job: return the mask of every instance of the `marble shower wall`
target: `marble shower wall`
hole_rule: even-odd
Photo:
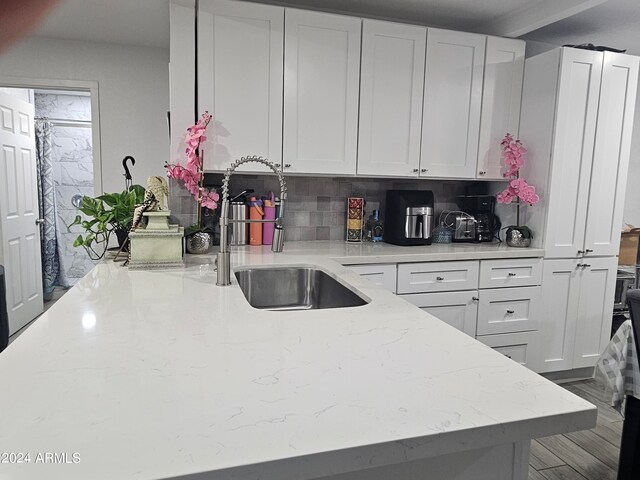
[[[60,234],[59,250],[62,274],[59,278],[59,283],[63,286],[71,286],[88,273],[94,264],[83,248],[73,248],[73,240],[83,231],[80,227],[67,228],[73,221],[78,212],[71,202],[74,195],[83,195],[94,196],[93,156],[92,149],[92,133],[91,124],[84,126],[64,126],[53,124],[53,168],[56,191],[56,203],[58,227]],[[45,94],[35,92],[34,98],[36,117],[46,117],[54,119],[91,121],[91,101],[90,96]]]
[[[478,182],[398,179],[345,178],[287,176],[288,201],[285,213],[285,239],[290,241],[301,240],[344,240],[346,233],[346,197],[353,196],[366,198],[365,214],[367,218],[374,209],[380,209],[382,218],[385,216],[384,208],[386,189],[403,189],[430,190],[434,192],[436,217],[443,210],[456,209],[455,196],[465,194],[465,187]],[[170,184],[170,207],[175,221],[185,226],[194,223],[196,218],[195,202],[186,190],[171,179]],[[279,185],[274,175],[238,175],[233,176],[231,180],[231,195],[248,188],[254,189],[256,194],[263,195],[271,191],[278,194]],[[221,185],[222,175],[216,175],[206,181],[214,185]]]

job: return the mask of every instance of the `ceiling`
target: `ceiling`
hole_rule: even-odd
[[[371,17],[393,19],[419,24],[444,27],[461,30],[474,31],[498,17],[510,14],[522,8],[537,4],[544,0],[256,0],[265,3],[283,4],[305,8],[319,9],[343,13],[349,13]]]
[[[604,45],[621,49],[627,49],[630,54],[640,55],[640,35],[639,31],[640,19],[640,0],[609,0],[605,3],[592,8],[581,13],[549,25],[523,36],[524,40],[532,40],[559,45],[569,44],[592,43],[596,45]]]
[[[630,53],[640,54],[640,35],[636,33],[640,21],[640,0],[256,0],[262,2],[360,15],[367,17],[393,19],[404,22],[437,26],[455,29],[515,36],[536,28],[531,32],[521,38],[557,45],[588,42],[622,48],[628,48]],[[169,47],[169,0],[62,0],[60,4],[35,32],[37,36],[164,48]]]

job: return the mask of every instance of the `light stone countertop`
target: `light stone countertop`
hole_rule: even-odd
[[[421,246],[399,246],[381,242],[377,243],[366,242],[358,243],[349,243],[345,241],[298,241],[285,243],[285,253],[308,254],[315,254],[329,257],[344,265],[368,264],[377,263],[400,263],[442,261],[496,259],[507,258],[532,258],[544,256],[544,249],[532,248],[515,248],[507,246],[506,243],[463,243],[437,244]],[[243,251],[253,251],[259,247],[237,247]],[[270,247],[261,247],[264,251],[268,252]]]
[[[287,244],[284,254],[273,254],[263,249],[246,249],[231,256],[235,264],[267,265],[274,264],[317,265],[372,300],[366,306],[329,310],[274,312],[251,309],[236,283],[228,287],[216,287],[212,256],[189,256],[186,270],[131,271],[109,262],[97,266],[0,355],[2,427],[0,431],[0,452],[51,452],[80,453],[81,463],[60,465],[26,464],[0,464],[2,480],[157,479],[203,473],[190,478],[221,479],[302,480],[594,427],[596,418],[595,407],[336,263],[316,245],[301,254],[302,246]]]

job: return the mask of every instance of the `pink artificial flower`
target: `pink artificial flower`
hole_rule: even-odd
[[[185,150],[186,162],[185,167],[179,163],[175,164],[166,164],[167,176],[183,182],[185,187],[194,197],[198,203],[207,208],[217,209],[217,204],[219,197],[218,193],[214,192],[203,193],[202,187],[200,187],[204,174],[201,158],[198,154],[198,150],[202,142],[207,140],[205,134],[207,127],[212,119],[212,117],[208,112],[204,112],[196,124],[188,128],[185,137],[186,148]]]
[[[519,171],[524,165],[524,154],[528,151],[522,144],[520,140],[515,140],[511,134],[507,133],[501,142],[501,147],[503,151],[503,159],[506,169],[502,176],[510,179],[506,188],[501,192],[496,195],[496,200],[500,203],[504,203],[508,204],[517,198],[531,205],[535,205],[539,202],[540,198],[535,192],[535,187],[529,184],[523,179],[519,177]]]

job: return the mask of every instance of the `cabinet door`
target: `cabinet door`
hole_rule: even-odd
[[[548,203],[548,214],[545,237],[545,256],[551,258],[565,258],[574,257],[584,250],[585,229],[591,172],[603,57],[603,53],[569,48],[562,48],[560,76],[556,116],[556,124],[552,157]]]
[[[588,266],[582,268],[580,285],[579,304],[575,337],[575,345],[573,359],[573,368],[590,367],[595,365],[598,358],[608,343],[610,339],[617,268],[617,258],[612,256],[607,258],[585,258],[582,262]]]
[[[194,102],[195,96],[195,69],[196,61],[194,45],[195,31],[195,0],[171,0],[169,5],[170,11],[170,58],[169,67],[170,89],[170,123],[171,141],[169,161],[173,163],[180,162],[184,164],[186,144],[184,140],[187,128],[194,124],[196,115]]]
[[[428,28],[427,39],[421,158],[421,176],[438,177],[475,178],[477,164],[485,48],[486,37],[482,35]]]
[[[401,297],[416,306],[457,329],[464,332],[473,337],[476,333],[477,301],[478,291],[463,291],[456,292],[420,294],[402,295]]]
[[[280,7],[223,0],[201,0],[199,4],[198,25],[198,112],[208,110],[214,117],[214,128],[209,130],[208,139],[203,145],[205,153],[205,170],[224,170],[234,161],[242,156],[257,155],[265,157],[277,164],[281,164],[283,64],[283,38],[284,8]],[[256,164],[249,164],[238,168],[243,171],[266,171],[267,167]]]
[[[595,143],[585,240],[585,250],[588,255],[610,256],[618,254],[628,170],[638,77],[638,66],[640,59],[634,56],[605,52]]]
[[[518,135],[524,70],[525,46],[525,41],[496,37],[487,37],[484,78],[478,159],[477,178],[484,179],[503,179],[502,173],[503,167],[500,143],[506,133],[512,133],[516,139]]]
[[[321,174],[356,174],[356,158],[360,55],[361,19],[357,18],[310,11],[287,9],[285,24],[285,72],[283,160],[285,172]]]
[[[358,154],[357,173],[365,175],[408,176],[417,176],[419,169],[426,34],[427,28],[365,19],[363,23],[360,104]]]
[[[396,273],[397,269],[396,264],[382,264],[380,265],[353,265],[346,267],[363,277],[367,279],[376,285],[380,286],[396,294]]]
[[[580,259],[561,259],[557,260],[545,260],[543,268],[542,299],[538,326],[540,341],[540,359],[539,372],[549,372],[572,369],[573,357],[580,291],[580,279],[582,270],[578,265],[582,263]]]

